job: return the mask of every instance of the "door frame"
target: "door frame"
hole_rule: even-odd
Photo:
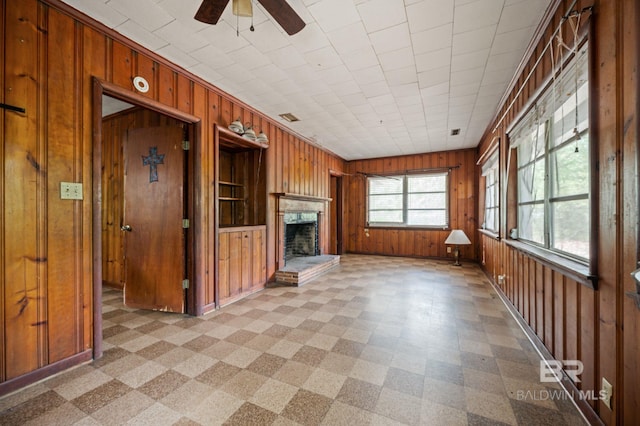
[[[203,299],[203,287],[195,272],[201,260],[197,248],[203,246],[202,233],[196,231],[202,212],[197,209],[197,200],[201,198],[200,189],[201,164],[199,152],[200,148],[201,119],[106,81],[93,76],[93,89],[92,188],[92,220],[93,280],[93,359],[102,357],[102,276],[102,161],[102,96],[106,95],[149,110],[154,111],[184,122],[188,127],[191,141],[188,159],[186,178],[187,209],[191,224],[185,240],[187,272],[191,284],[186,293],[187,314],[196,315]]]

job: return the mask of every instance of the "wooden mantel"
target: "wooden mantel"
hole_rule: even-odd
[[[281,198],[285,198],[301,200],[314,201],[320,201],[329,202],[333,200],[331,198],[321,197],[291,193],[276,192],[271,194]]]

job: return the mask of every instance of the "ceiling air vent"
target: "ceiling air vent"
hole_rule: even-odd
[[[299,119],[291,113],[284,113],[279,115],[280,117],[289,122],[294,122],[299,121]]]
[[[451,132],[451,136],[454,136],[459,135],[460,131],[460,128],[456,128],[458,129],[452,129]]]

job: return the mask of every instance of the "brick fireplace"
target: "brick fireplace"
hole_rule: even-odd
[[[322,254],[323,240],[323,224],[328,202],[332,199],[287,193],[276,193],[277,201],[277,264],[277,268],[284,267],[288,259],[301,256],[316,256]]]
[[[328,204],[332,199],[285,193],[276,193],[277,201],[277,259],[275,279],[277,283],[298,286],[317,277],[339,264],[340,256],[322,254],[325,212],[328,211]]]

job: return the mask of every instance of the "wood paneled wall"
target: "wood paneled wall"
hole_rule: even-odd
[[[346,194],[345,201],[345,251],[380,255],[452,258],[452,254],[447,254],[445,240],[452,229],[462,229],[472,242],[471,246],[460,246],[460,258],[476,261],[478,257],[476,230],[478,226],[475,214],[477,205],[476,150],[460,150],[444,152],[354,161],[348,162],[344,185]],[[406,229],[390,228],[367,228],[366,219],[366,197],[367,193],[366,174],[380,174],[405,173],[405,171],[452,167],[449,178],[449,207],[450,229],[445,230],[433,229],[424,230],[417,228]]]
[[[139,75],[147,79],[151,89],[141,96],[199,118],[198,153],[197,205],[201,209],[194,224],[199,236],[195,251],[195,275],[203,295],[201,303],[208,306],[214,302],[216,259],[215,211],[213,189],[216,185],[213,123],[225,126],[238,117],[265,131],[272,144],[266,153],[268,167],[266,187],[268,193],[288,192],[329,198],[329,169],[343,171],[344,160],[310,144],[240,101],[84,16],[57,0],[1,0],[3,8],[0,40],[3,44],[0,87],[4,103],[26,108],[26,114],[3,111],[0,121],[1,188],[0,245],[1,262],[0,321],[0,394],[68,365],[91,357],[93,317],[93,238],[101,229],[93,229],[94,203],[92,168],[93,154],[93,77],[98,78],[134,93],[132,78]],[[269,195],[267,205],[266,245],[267,277],[273,277],[277,268],[275,253],[275,196]],[[83,183],[83,201],[61,200],[59,196],[60,181]],[[329,248],[328,226],[324,223],[323,251]]]
[[[500,149],[501,204],[501,241],[481,234],[483,264],[488,276],[497,282],[497,275],[505,275],[505,283],[499,287],[539,341],[555,359],[579,359],[585,364],[578,389],[599,392],[603,377],[613,385],[612,410],[601,401],[589,400],[583,410],[596,422],[608,424],[636,424],[640,423],[640,338],[640,311],[625,293],[637,291],[629,273],[636,268],[638,257],[638,121],[639,91],[637,75],[639,59],[640,6],[636,0],[578,0],[574,6],[571,0],[556,1],[540,34],[502,106],[479,147],[480,157],[497,138],[504,142]],[[593,13],[590,19],[583,17],[582,23],[588,35],[592,65],[590,69],[590,139],[593,143],[595,164],[592,170],[592,198],[595,203],[591,226],[594,232],[594,268],[598,278],[596,291],[575,281],[566,273],[505,243],[509,229],[516,226],[515,192],[506,188],[508,141],[506,132],[550,77],[551,57],[544,49],[572,5],[576,11],[593,5]],[[569,22],[562,24],[563,39],[573,41]]]

